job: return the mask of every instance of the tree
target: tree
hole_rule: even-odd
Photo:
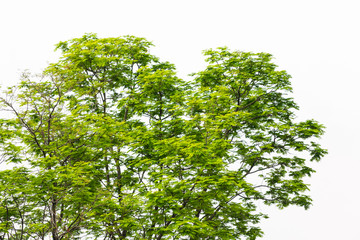
[[[1,100],[3,107],[13,113],[12,117],[1,119],[1,148],[3,161],[16,165],[13,169],[0,171],[0,238],[5,239],[44,239],[50,235],[54,240],[67,239],[184,239],[255,239],[263,234],[258,223],[266,215],[256,209],[258,202],[282,208],[295,204],[306,209],[311,205],[311,198],[304,193],[309,187],[303,180],[315,171],[308,166],[308,161],[318,161],[327,153],[315,140],[323,134],[323,126],[314,120],[295,122],[295,112],[299,108],[289,95],[291,91],[290,76],[284,71],[277,70],[270,54],[231,51],[227,48],[212,49],[204,51],[208,65],[203,71],[192,75],[194,80],[187,82],[177,77],[174,65],[160,60],[148,52],[152,44],[144,39],[131,36],[119,38],[99,38],[92,33],[61,43],[56,46],[63,54],[59,62],[52,64],[38,77],[25,73],[20,84],[7,90]]]

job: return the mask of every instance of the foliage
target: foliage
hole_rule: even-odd
[[[144,39],[131,36],[119,38],[99,38],[92,33],[61,43],[56,46],[63,54],[59,62],[50,65],[40,77],[25,73],[20,84],[7,90],[1,100],[3,106],[13,114],[11,118],[1,118],[0,142],[3,160],[14,165],[13,169],[0,171],[0,239],[44,239],[50,235],[53,239],[218,239],[255,239],[263,234],[258,223],[265,215],[256,209],[259,202],[283,208],[293,204],[307,208],[311,205],[311,198],[304,193],[308,188],[303,179],[314,172],[307,161],[319,161],[326,153],[314,139],[323,134],[323,126],[313,120],[296,123],[294,114],[298,107],[291,97],[290,75],[277,69],[270,54],[232,51],[226,48],[211,49],[204,52],[208,66],[202,71],[192,75],[194,80],[186,82],[176,76],[175,67],[167,62],[162,62],[148,52],[152,44]]]

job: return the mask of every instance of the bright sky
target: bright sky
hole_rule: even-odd
[[[175,63],[181,78],[204,67],[202,50],[226,45],[232,49],[257,52],[268,52],[274,55],[277,64],[293,76],[294,98],[302,109],[298,114],[299,119],[314,118],[327,126],[327,132],[321,140],[324,147],[328,148],[330,154],[315,166],[317,173],[309,180],[314,206],[308,211],[294,207],[283,210],[263,208],[271,217],[260,224],[265,232],[264,240],[337,240],[341,239],[358,240],[360,235],[359,224],[360,205],[359,201],[360,165],[358,153],[360,130],[360,95],[358,91],[360,84],[360,36],[359,32],[360,16],[360,2],[348,0],[304,0],[300,1],[278,0],[225,0],[219,1],[205,0],[139,0],[135,1],[115,0],[94,1],[90,0],[1,0],[0,5],[0,84],[12,85],[18,81],[20,72],[26,69],[38,72],[57,59],[57,54],[52,50],[57,42],[80,36],[89,32],[98,33],[99,37],[114,37],[124,35],[133,35],[146,38],[156,45],[151,52],[163,59]]]

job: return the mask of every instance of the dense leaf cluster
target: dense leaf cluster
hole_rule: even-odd
[[[202,71],[193,75],[193,81],[186,82],[176,76],[175,67],[167,62],[163,62],[149,53],[151,43],[142,38],[130,36],[119,38],[99,38],[91,33],[82,37],[59,43],[57,47],[63,54],[59,62],[50,65],[41,76],[35,77],[25,73],[20,84],[6,91],[1,100],[3,106],[12,113],[12,117],[1,119],[0,144],[3,161],[14,165],[13,169],[0,171],[0,239],[112,239],[255,239],[263,234],[257,224],[265,215],[257,211],[256,204],[260,202],[284,207],[296,205],[308,208],[312,201],[304,192],[309,188],[302,179],[315,171],[308,166],[308,161],[318,161],[326,152],[313,140],[323,134],[323,126],[313,120],[295,122],[294,112],[299,108],[291,97],[290,75],[277,69],[270,54],[232,51],[226,48],[211,49],[204,52],[208,66]]]

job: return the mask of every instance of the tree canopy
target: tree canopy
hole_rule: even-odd
[[[277,206],[281,208],[293,205],[309,208],[312,199],[306,194],[308,186],[303,180],[314,172],[308,161],[318,161],[327,153],[316,141],[323,133],[324,127],[315,120],[297,122],[294,115],[299,108],[291,96],[290,74],[277,69],[270,54],[233,51],[225,47],[203,51],[208,66],[202,71],[191,75],[193,80],[185,81],[177,77],[175,66],[150,54],[151,43],[145,39],[132,36],[113,38],[99,38],[94,34],[87,34],[82,37],[59,43],[55,47],[63,53],[57,63],[50,64],[42,74],[35,75],[25,72],[20,83],[6,90],[1,98],[2,108],[13,114],[0,119],[0,146],[3,162],[13,164],[13,169],[0,171],[0,239],[110,239],[255,239],[263,234],[258,221],[267,216],[256,208],[258,203]]]

